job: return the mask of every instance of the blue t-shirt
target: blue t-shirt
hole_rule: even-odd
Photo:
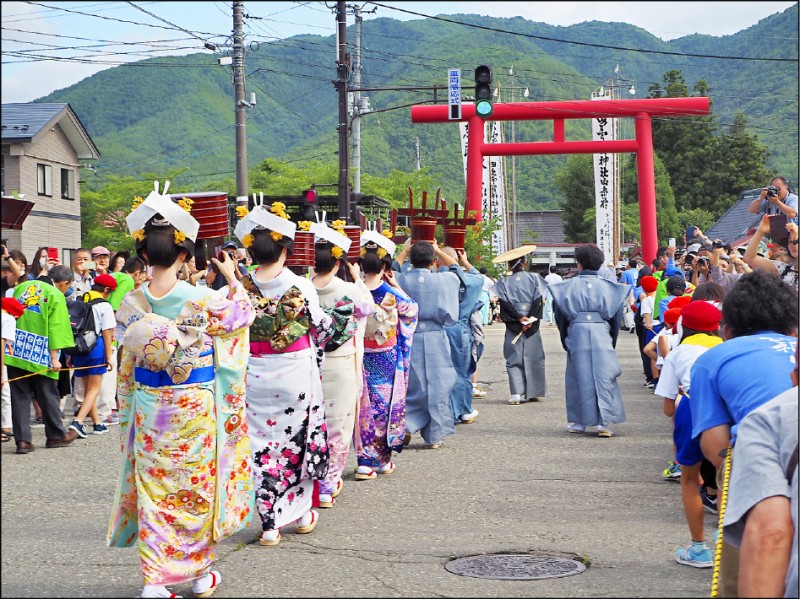
[[[797,338],[768,331],[762,331],[754,334],[731,339],[708,350],[698,358],[691,369],[692,393],[693,438],[699,437],[702,432],[716,426],[727,424],[731,426],[731,441],[735,443],[737,425],[750,412],[793,386],[790,375],[794,367]]]
[[[638,270],[634,268],[630,268],[624,271],[623,271],[620,278],[620,282],[626,284],[630,285],[632,287],[636,287],[636,284],[638,276]]]

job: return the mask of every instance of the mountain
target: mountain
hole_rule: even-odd
[[[690,90],[699,79],[708,82],[713,111],[723,127],[732,123],[735,111],[744,111],[750,129],[773,150],[767,166],[794,182],[798,181],[798,85],[797,58],[798,4],[731,36],[692,35],[666,42],[637,27],[622,23],[588,22],[560,28],[519,18],[491,18],[475,15],[449,15],[445,19],[492,29],[476,28],[432,18],[401,22],[387,17],[366,21],[362,25],[362,87],[399,87],[446,86],[448,68],[462,69],[462,96],[472,95],[472,72],[478,64],[491,64],[503,100],[522,101],[522,89],[529,89],[529,101],[588,99],[593,91],[615,78],[620,85],[636,84],[636,98],[647,98],[649,86],[658,85],[667,71],[680,70]],[[97,179],[86,177],[87,186],[97,187],[108,174],[139,176],[176,167],[190,168],[173,182],[195,188],[234,181],[235,165],[233,88],[230,68],[219,66],[215,55],[200,53],[186,56],[149,59],[108,69],[36,101],[70,103],[102,152]],[[335,86],[335,36],[302,35],[267,43],[250,36],[246,59],[247,91],[256,93],[257,105],[247,111],[248,162],[252,169],[269,157],[300,164],[314,159],[336,165],[338,102]],[[411,172],[416,166],[415,141],[419,140],[420,162],[440,180],[445,198],[464,197],[464,180],[458,129],[454,124],[411,125],[409,104],[435,100],[432,91],[369,91],[371,113],[361,118],[363,175],[386,176],[393,168]],[[558,206],[553,173],[567,162],[565,156],[517,157],[516,177],[520,210]],[[552,140],[552,124],[548,121],[516,124],[517,141]],[[588,120],[567,121],[567,139],[588,139]],[[446,91],[440,88],[435,101],[446,103]],[[352,53],[354,26],[347,28]],[[614,75],[617,64],[625,79]],[[743,61],[718,57],[749,57]],[[507,74],[513,64],[514,80]]]

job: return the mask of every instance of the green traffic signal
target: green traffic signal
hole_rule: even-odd
[[[486,65],[480,65],[475,70],[475,110],[477,115],[485,119],[493,113],[492,97],[492,72],[490,67]]]
[[[482,99],[476,102],[475,107],[476,114],[482,118],[486,118],[492,114],[493,110],[493,106],[490,100]]]

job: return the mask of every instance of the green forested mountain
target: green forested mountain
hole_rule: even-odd
[[[719,38],[697,34],[666,42],[637,27],[621,23],[588,22],[568,27],[556,27],[519,18],[496,19],[471,15],[447,16],[452,20],[526,35],[489,31],[435,19],[406,21],[383,18],[363,22],[362,53],[362,87],[446,85],[448,67],[462,69],[462,96],[472,95],[472,73],[477,64],[491,64],[504,101],[509,101],[512,87],[518,102],[525,87],[529,89],[528,101],[589,99],[591,92],[615,77],[615,67],[637,88],[635,97],[623,92],[622,98],[644,98],[668,71],[680,70],[689,88],[704,79],[721,132],[734,123],[735,113],[743,112],[748,129],[771,149],[768,168],[798,182],[798,83],[797,60],[798,4],[734,35]],[[100,189],[108,175],[140,175],[178,168],[188,169],[173,181],[175,188],[198,190],[224,186],[233,192],[235,167],[233,88],[230,68],[218,66],[216,54],[200,53],[187,56],[151,59],[109,69],[37,101],[70,103],[102,152],[95,175],[85,175],[87,186]],[[298,166],[309,160],[337,164],[337,96],[332,82],[335,78],[335,36],[304,35],[268,43],[251,34],[246,61],[247,91],[257,93],[257,105],[248,111],[248,162],[253,169],[270,157]],[[419,139],[421,165],[428,168],[449,199],[464,198],[464,178],[457,125],[412,125],[407,105],[433,100],[432,91],[369,91],[371,113],[362,118],[362,175],[386,176],[394,169],[409,171],[416,169],[415,140]],[[554,175],[567,164],[564,156],[517,158],[518,209],[555,208],[560,204]],[[517,141],[538,141],[552,139],[551,122],[517,123]],[[567,134],[569,139],[588,139],[588,121],[568,121]],[[725,56],[750,57],[752,61],[717,58]],[[354,26],[347,28],[352,53]],[[437,102],[446,103],[445,91],[438,92]],[[513,64],[515,86],[507,73]],[[781,58],[789,61],[766,61],[762,58]]]

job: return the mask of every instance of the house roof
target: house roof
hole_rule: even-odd
[[[531,242],[538,245],[545,244],[565,244],[562,216],[563,210],[539,210],[537,211],[520,211],[516,212],[517,235],[512,246],[516,247],[526,242]],[[535,240],[531,241],[527,234],[529,231],[536,234]]]
[[[737,202],[714,223],[705,234],[711,239],[720,239],[735,246],[747,240],[752,234],[751,228],[758,226],[761,219],[761,215],[749,213],[748,209],[753,200],[759,196],[761,188],[742,192]]]
[[[61,127],[77,154],[78,159],[85,160],[99,159],[100,153],[76,114],[68,103],[11,103],[2,105],[1,117],[2,125],[2,144],[21,143],[34,143],[57,124]]]

